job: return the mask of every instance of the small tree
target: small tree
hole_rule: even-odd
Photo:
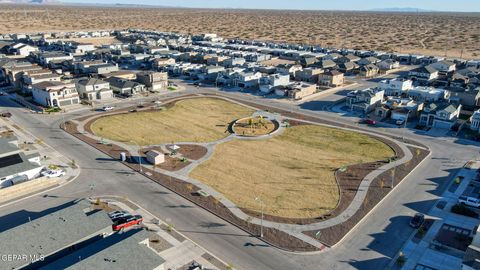
[[[416,151],[415,152],[418,157],[421,153],[421,150],[420,149],[416,149]]]
[[[193,189],[193,185],[191,184],[187,184],[186,188],[187,188],[190,193],[191,193]]]
[[[73,158],[71,161],[71,166],[72,168],[76,168],[77,166],[76,167],[76,162]]]

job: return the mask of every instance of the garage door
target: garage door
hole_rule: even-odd
[[[450,122],[436,121],[434,121],[433,126],[435,128],[446,129],[450,129],[452,125]]]

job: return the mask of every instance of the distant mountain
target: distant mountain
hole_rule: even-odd
[[[405,12],[409,13],[422,12],[433,12],[433,10],[429,10],[416,8],[408,7],[404,7],[402,8],[399,7],[395,8],[385,8],[373,9],[369,11],[382,12]]]
[[[0,0],[0,4],[58,4],[59,2],[60,1],[54,0]]]

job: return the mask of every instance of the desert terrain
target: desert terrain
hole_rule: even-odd
[[[230,10],[153,8],[97,7],[1,5],[0,12],[0,33],[47,31],[139,28],[196,34],[197,33],[213,32],[227,38],[235,37],[249,39],[282,41],[295,43],[316,44],[330,47],[343,48],[371,49],[453,57],[478,58],[480,51],[480,13],[384,13],[362,12],[304,11]]]

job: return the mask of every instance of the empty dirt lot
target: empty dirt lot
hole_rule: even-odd
[[[480,13],[402,13],[341,12],[323,11],[283,11],[187,9],[80,7],[52,6],[24,6],[2,5],[0,9],[0,32],[20,32],[70,30],[141,28],[186,33],[196,33],[213,32],[228,38],[237,37],[241,38],[282,41],[297,43],[312,43],[325,46],[370,49],[438,55],[452,57],[476,58],[480,52]]]

